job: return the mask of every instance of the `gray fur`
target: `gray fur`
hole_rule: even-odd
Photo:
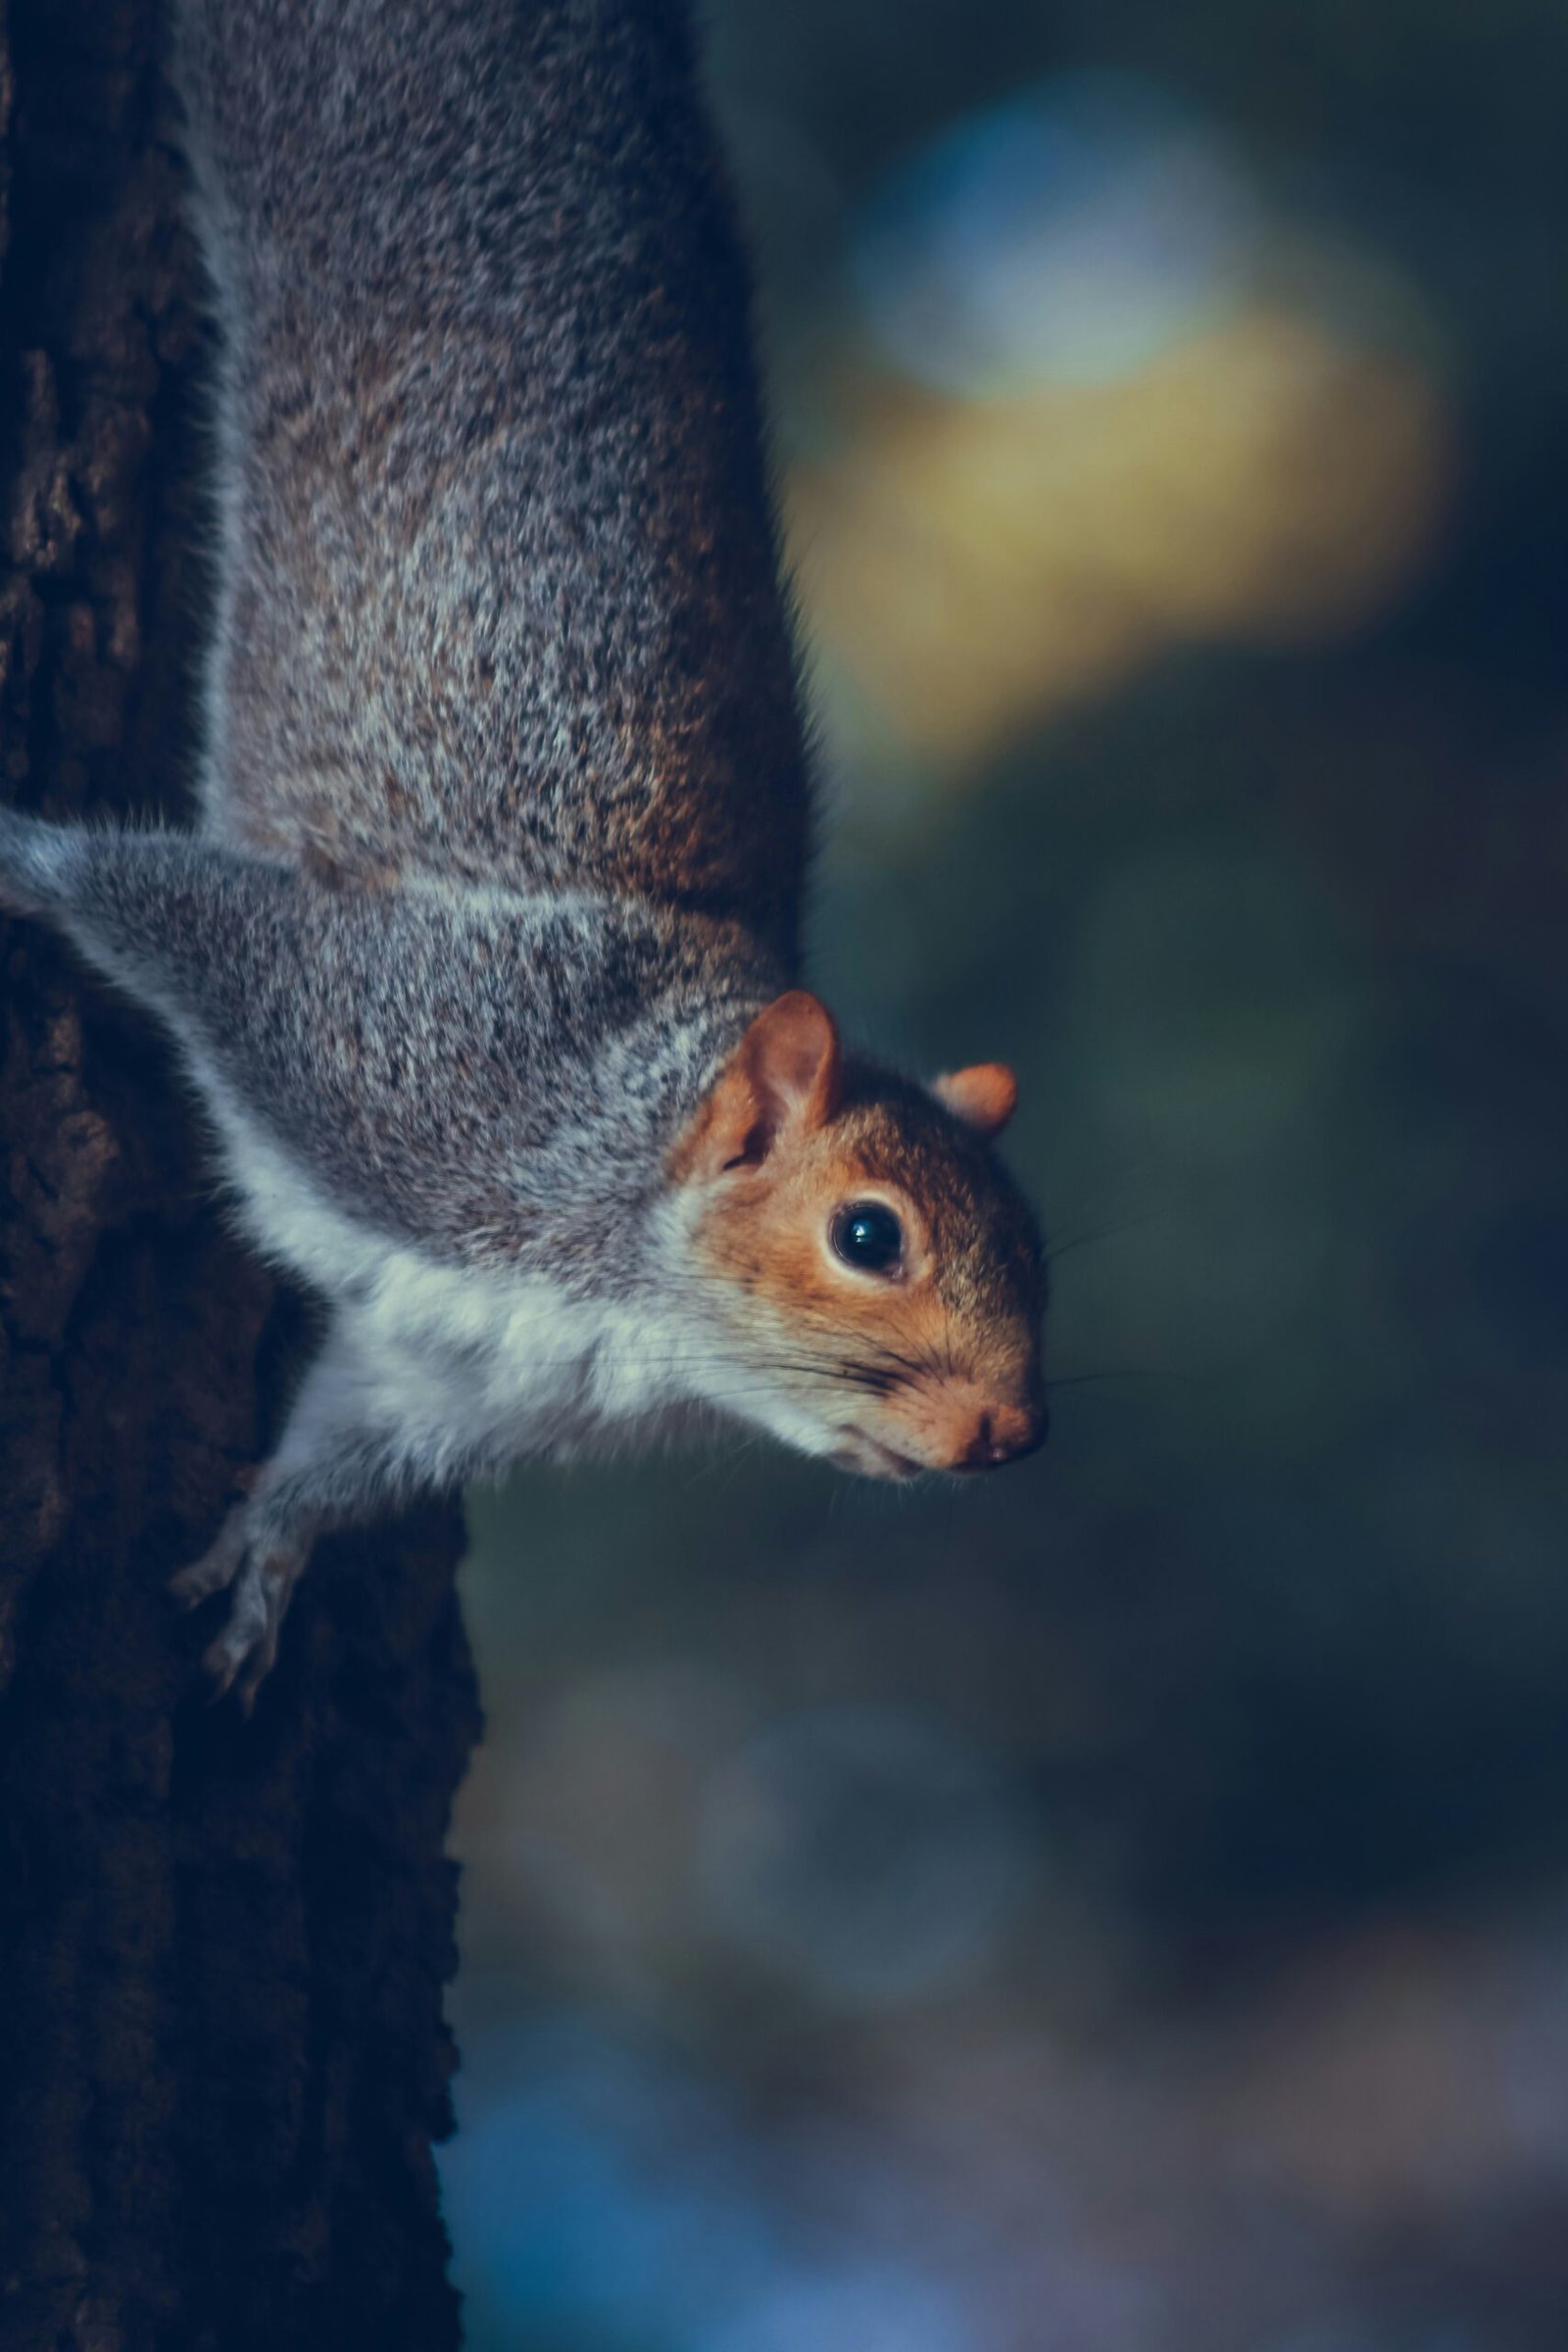
[[[672,0],[183,0],[180,53],[204,238],[222,324],[222,590],[213,655],[207,821],[216,836],[372,874],[413,870],[520,887],[606,883],[748,923],[787,958],[794,956],[807,830],[803,747],[760,447],[741,260],[696,92],[684,8]]]
[[[716,1405],[819,1453],[841,1439],[843,1396],[745,1297],[707,1280],[668,1155],[755,1013],[793,980],[808,821],[802,734],[753,381],[745,277],[677,0],[180,0],[177,49],[201,233],[221,339],[216,383],[218,562],[196,834],[55,828],[0,810],[0,904],[58,923],[96,966],[168,1023],[209,1116],[238,1211],[252,1239],[326,1299],[331,1323],[275,1452],[179,1591],[191,1602],[230,1590],[231,1616],[208,1655],[218,1684],[254,1695],[316,1531],[402,1493]],[[1034,1250],[1013,1194],[929,1101],[911,1126],[895,1086],[882,1105],[889,1150],[940,1174],[952,1232],[991,1189],[958,1254],[1027,1317]]]
[[[386,1237],[445,1264],[548,1273],[616,1298],[638,1287],[637,1218],[662,1197],[665,1155],[749,1020],[783,985],[777,971],[739,929],[599,893],[519,894],[413,882],[387,893],[329,890],[293,868],[174,832],[64,831],[7,815],[16,869],[33,872],[36,907],[55,911],[94,963],[170,1021],[206,1089],[231,1094],[324,1195]]]

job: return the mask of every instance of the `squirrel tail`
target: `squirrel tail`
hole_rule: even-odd
[[[216,380],[217,606],[208,667],[202,794],[208,837],[356,880],[421,871],[518,888],[594,886],[744,922],[793,960],[808,821],[806,761],[752,356],[744,256],[701,88],[687,0],[178,0],[177,60],[201,231],[222,334]]]

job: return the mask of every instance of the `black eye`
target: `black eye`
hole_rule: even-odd
[[[902,1259],[904,1239],[898,1215],[880,1201],[860,1201],[848,1204],[836,1213],[829,1233],[834,1250],[844,1261],[858,1270],[887,1276],[897,1271]]]

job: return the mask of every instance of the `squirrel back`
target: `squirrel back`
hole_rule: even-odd
[[[700,109],[684,12],[667,0],[180,0],[192,158],[224,345],[219,399],[220,582],[200,833],[53,824],[0,807],[0,904],[59,925],[96,968],[165,1022],[208,1115],[245,1230],[325,1301],[328,1324],[273,1450],[176,1591],[193,1605],[227,1591],[230,1615],[207,1653],[217,1683],[254,1697],[317,1533],[422,1487],[648,1435],[713,1413],[873,1478],[991,1468],[1034,1450],[1047,1430],[1040,1343],[1046,1273],[1035,1220],[991,1148],[1014,1107],[1011,1072],[986,1062],[918,1085],[843,1047],[829,1008],[792,981],[807,825],[802,741],[748,351],[744,279]]]
[[[700,113],[683,0],[183,0],[177,54],[203,239],[223,341],[219,383],[220,608],[208,681],[207,833],[354,882],[423,873],[519,888],[593,887],[742,922],[787,965],[793,963],[808,826],[803,738],[750,353],[747,279],[710,133]]]

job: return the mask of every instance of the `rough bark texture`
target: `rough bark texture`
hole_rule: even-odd
[[[254,1720],[205,1705],[193,1663],[211,1625],[172,1614],[164,1583],[214,1532],[237,1470],[257,1454],[300,1337],[303,1316],[226,1238],[209,1200],[192,1122],[161,1045],[35,929],[1,923],[0,1140],[0,2345],[51,2352],[452,2345],[459,2338],[429,2144],[445,2126],[450,2056],[440,1995],[454,1959],[455,1874],[442,1853],[449,1804],[477,1726],[472,1677],[453,1590],[459,1521],[436,1509],[385,1536],[325,1546],[301,1590]],[[5,180],[0,255],[0,736],[10,796],[54,813],[181,806],[192,647],[200,627],[200,326],[151,0],[14,0],[0,43]]]

